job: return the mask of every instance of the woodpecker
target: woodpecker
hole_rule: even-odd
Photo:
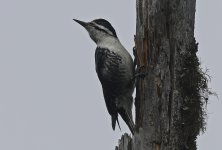
[[[112,26],[107,20],[103,19],[96,19],[90,22],[84,22],[79,20],[73,19],[75,21],[85,28],[88,32],[92,40],[96,43],[97,47],[95,51],[95,60],[96,70],[97,74],[102,86],[105,101],[108,111],[111,116],[112,126],[113,130],[115,130],[116,122],[117,122],[119,126],[118,115],[119,114],[127,125],[132,133],[133,135],[135,131],[134,123],[132,117],[132,109],[133,99],[132,95],[134,90],[134,83],[133,79],[134,75],[134,66],[132,57],[120,42],[118,38],[115,30]]]

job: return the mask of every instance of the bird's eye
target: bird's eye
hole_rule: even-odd
[[[90,26],[94,27],[94,24],[93,23],[89,23]]]

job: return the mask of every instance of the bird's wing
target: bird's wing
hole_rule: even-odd
[[[96,71],[100,81],[103,87],[103,91],[106,104],[109,113],[112,117],[112,126],[114,130],[115,128],[116,120],[118,123],[118,113],[119,113],[125,122],[126,122],[130,129],[133,134],[134,132],[134,124],[132,120],[132,111],[128,112],[124,109],[121,106],[119,109],[117,105],[121,105],[116,103],[116,98],[119,98],[120,95],[127,94],[123,92],[124,87],[125,89],[126,83],[126,78],[127,72],[124,67],[121,67],[121,65],[124,66],[122,58],[116,53],[104,48],[101,48],[97,47],[95,54]]]
[[[119,83],[121,76],[121,72],[119,68],[119,64],[120,65],[122,60],[121,57],[107,49],[97,47],[95,54],[96,71],[99,79],[101,83],[103,88],[103,92],[107,108],[110,115],[117,115],[116,103],[115,101],[118,90],[119,91],[121,91],[117,89],[120,88],[121,84],[122,83]]]
[[[96,71],[98,75],[100,81],[103,86],[110,86],[114,88],[114,87],[118,86],[119,82],[120,82],[122,77],[124,74],[122,67],[120,70],[120,66],[122,62],[122,58],[117,54],[107,49],[103,48],[97,47],[95,55]]]

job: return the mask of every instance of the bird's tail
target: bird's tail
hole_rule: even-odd
[[[124,109],[122,108],[118,110],[118,111],[122,118],[125,122],[129,128],[132,134],[134,135],[135,131],[135,127],[132,117],[132,112],[128,112]]]
[[[112,122],[112,127],[114,131],[115,129],[116,123],[117,121],[120,131],[121,129],[118,118],[118,114],[113,115],[111,116]]]

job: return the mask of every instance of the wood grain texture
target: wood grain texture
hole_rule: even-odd
[[[196,4],[196,0],[137,0],[136,3],[137,17],[136,34],[135,39],[136,59],[138,70],[140,74],[145,74],[145,77],[138,77],[137,81],[136,90],[135,106],[136,108],[136,132],[130,143],[133,150],[196,150],[196,138],[200,131],[201,126],[196,126],[194,122],[198,122],[198,117],[192,117],[192,111],[189,113],[184,113],[183,109],[186,100],[189,99],[191,105],[192,98],[198,102],[198,98],[194,98],[188,94],[184,95],[185,84],[181,82],[182,78],[181,75],[183,72],[185,62],[192,59],[184,59],[191,54],[194,59],[198,61],[196,54],[197,48],[194,36],[195,10]],[[198,105],[193,107],[193,108],[201,111],[201,103],[194,103]],[[189,82],[199,83],[189,77]],[[197,69],[192,73],[198,73]],[[200,66],[197,62],[197,68]]]

